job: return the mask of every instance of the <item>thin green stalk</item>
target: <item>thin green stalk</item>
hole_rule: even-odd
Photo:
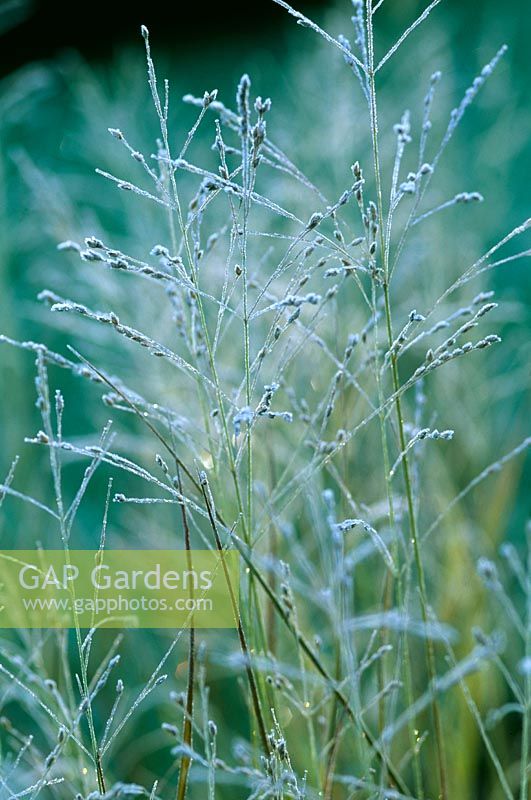
[[[245,74],[241,79],[238,91],[238,101],[241,106],[241,115],[240,134],[242,149],[242,171],[243,217],[242,234],[240,238],[241,246],[243,288],[242,292],[243,312],[244,359],[246,405],[250,410],[252,393],[250,351],[250,333],[248,299],[248,268],[247,251],[248,225],[253,177],[256,170],[251,170],[249,140],[249,129],[250,119],[249,102],[250,80]],[[248,423],[246,434],[247,485],[247,538],[249,546],[252,546],[253,516],[253,428],[252,423]],[[249,628],[252,637],[254,631],[253,620],[255,616],[262,639],[263,649],[266,653],[266,644],[264,627],[258,603],[252,574],[248,575],[248,604],[247,617],[249,621]],[[265,694],[263,680],[259,678],[260,686],[263,695]],[[235,224],[238,233],[238,222],[236,218]],[[254,645],[253,639],[250,647]]]
[[[419,586],[419,593],[422,618],[425,625],[429,624],[428,606],[426,584],[420,549],[409,467],[408,457],[405,455],[402,462],[402,469],[406,493],[410,531]],[[444,740],[439,704],[435,694],[433,694],[432,709],[435,732],[439,776],[440,794],[441,800],[447,800],[447,782]],[[433,641],[429,636],[426,640],[426,651],[428,674],[430,682],[434,686],[436,679],[436,665]],[[401,452],[405,452],[407,444],[404,428],[403,416],[400,396],[396,397],[396,411],[398,423],[399,443]],[[384,288],[385,297],[386,317],[388,321],[388,337],[389,347],[392,347],[393,339],[388,284]],[[396,356],[392,355],[391,359],[392,365],[393,386],[395,393],[400,387],[400,381]]]
[[[189,633],[189,647],[187,687],[182,739],[185,750],[181,759],[176,800],[185,800],[191,763],[191,758],[188,753],[192,750],[194,694],[195,662],[195,630],[192,623]],[[184,532],[185,548],[187,552],[188,569],[192,572],[191,545],[191,538],[186,507],[183,501],[181,505],[181,512]],[[183,495],[180,471],[177,463],[177,479],[179,493]],[[191,583],[190,590],[190,595],[193,599],[193,587]]]
[[[88,701],[87,714],[87,718],[89,729],[92,749],[95,763],[99,794],[105,794],[106,787],[100,752],[97,742],[91,705],[89,697],[89,689],[87,672],[82,650],[82,643],[79,622],[75,613],[75,620],[76,640],[80,659],[82,684],[85,697]]]
[[[303,652],[300,643],[300,630],[296,605],[293,601],[292,619],[293,617],[293,626],[296,632],[297,652],[302,688],[302,696],[304,711],[303,715],[305,719],[308,736],[310,761],[311,767],[309,774],[310,781],[314,780],[314,785],[317,787],[319,783],[319,774],[317,749],[313,717],[311,710],[311,703],[309,697],[308,684]]]
[[[326,762],[324,779],[323,784],[323,796],[324,800],[332,800],[333,796],[334,774],[341,738],[343,731],[342,726],[339,719],[335,723],[333,738],[329,740],[330,744]],[[336,702],[334,700],[334,709],[337,709]]]
[[[231,605],[236,622],[239,641],[244,658],[252,702],[263,750],[266,757],[271,756],[271,748],[262,709],[258,687],[252,666],[251,657],[242,623],[237,601],[223,553],[225,553],[218,531],[215,511],[212,503],[207,479],[205,473],[200,480],[201,488],[205,505],[214,536],[216,548],[220,555],[221,560],[229,593]]]
[[[385,399],[383,392],[378,354],[378,324],[376,310],[375,282],[373,278],[372,287],[372,302],[375,321],[374,327],[375,345],[375,371],[377,384],[380,413],[378,414],[382,447],[384,472],[390,529],[395,533],[395,517],[390,476],[390,461],[386,430],[384,406]],[[415,724],[415,720],[408,720],[408,731],[413,761],[413,768],[416,794],[420,800],[424,799],[424,791]],[[410,652],[406,633],[403,637],[404,656],[403,669],[406,699],[409,706],[413,705],[414,700]],[[387,569],[385,577],[383,599],[384,612],[390,610],[393,597],[394,577],[391,571]],[[404,601],[404,596],[401,573],[399,569],[396,582],[397,592],[397,600],[399,607],[403,607]],[[379,705],[379,727],[382,732],[385,724],[386,698],[382,695]],[[378,671],[379,690],[382,691],[386,683],[385,670],[383,660],[379,660]],[[392,544],[395,561],[398,565],[398,537],[394,535]],[[384,628],[381,633],[383,645],[388,642],[388,631]]]
[[[397,358],[392,349],[394,339],[393,335],[389,285],[389,269],[388,254],[385,246],[381,172],[379,155],[377,103],[376,98],[374,58],[374,39],[372,19],[372,0],[367,1],[367,38],[369,63],[368,68],[371,130],[379,225],[380,246],[383,272],[383,284],[386,324],[388,344],[391,355],[391,365],[393,388],[396,397],[395,402],[400,450],[405,453],[407,443],[405,435],[401,399],[399,394],[400,386]],[[425,624],[429,623],[425,576],[420,551],[407,453],[402,460],[402,469],[407,501],[410,534],[419,584],[419,591],[422,617]],[[447,800],[448,795],[443,733],[438,700],[433,694],[432,713],[435,731],[440,799]],[[426,653],[427,667],[430,683],[434,686],[436,678],[436,667],[433,640],[429,636],[426,640]]]
[[[342,731],[342,721],[339,714],[339,705],[337,697],[333,696],[332,707],[329,720],[327,740],[328,753],[323,770],[323,794],[324,800],[332,800],[333,778],[334,769]],[[336,682],[340,680],[340,648],[336,647],[336,653],[335,666]],[[344,715],[344,708],[342,712]]]
[[[216,450],[213,442],[209,415],[206,401],[207,397],[205,388],[198,377],[196,381],[197,385],[198,396],[206,432],[209,445],[209,450],[212,457],[214,471],[217,477],[217,465],[214,460]],[[168,207],[168,224],[169,228],[173,254],[178,254],[178,244],[174,218],[172,209]],[[164,162],[161,162],[161,172],[167,181],[171,165],[164,165]]]
[[[379,403],[382,411],[379,415],[384,462],[385,478],[390,528],[394,531],[396,522],[393,503],[391,483],[389,479],[390,463],[385,424],[385,415],[383,411],[383,392],[379,398]],[[424,796],[423,779],[414,717],[408,721],[408,734],[412,753],[415,790],[419,800],[423,800]],[[408,706],[412,706],[414,698],[410,650],[406,632],[402,640],[404,650],[403,669],[406,699]],[[395,580],[391,571],[387,569],[385,578],[383,603],[384,611],[391,610]],[[400,608],[404,607],[405,598],[401,573],[399,569],[396,581],[396,587],[397,603]],[[379,724],[381,732],[385,726],[385,697],[382,697],[380,704]],[[381,691],[386,684],[384,667],[381,660],[378,667],[379,687]],[[395,535],[393,542],[394,561],[398,564],[398,543]],[[382,635],[383,645],[388,642],[388,630],[382,629]],[[381,391],[381,382],[378,376],[379,393]]]
[[[252,177],[250,170],[248,103],[249,105],[249,82],[247,82],[246,88],[241,90],[245,92],[245,102],[246,108],[242,116],[241,129],[242,153],[243,222],[243,227],[241,239],[242,269],[243,291],[242,290],[243,302],[244,354],[246,405],[251,408],[251,380],[250,357],[250,335],[248,301],[248,274],[247,251],[248,219],[250,208],[250,198]],[[248,529],[250,537],[252,530],[252,426],[249,424],[247,434],[247,497]]]

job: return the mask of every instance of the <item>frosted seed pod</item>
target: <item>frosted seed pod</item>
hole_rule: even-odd
[[[316,212],[312,214],[307,224],[307,229],[313,229],[317,227],[321,223],[323,216],[320,212]]]
[[[179,736],[179,732],[178,728],[174,725],[169,723],[163,722],[161,726],[163,730],[176,738]]]

